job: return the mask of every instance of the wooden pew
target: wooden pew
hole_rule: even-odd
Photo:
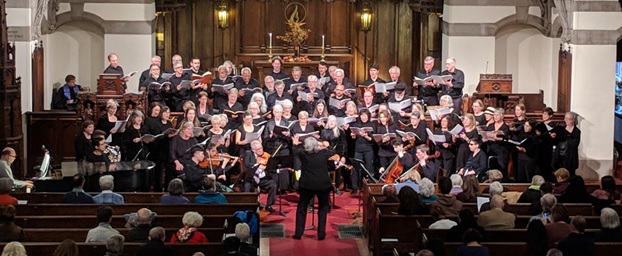
[[[389,252],[395,249],[400,252],[417,250],[421,248],[422,234],[416,217],[414,216],[395,215],[390,212],[384,212],[378,207],[375,223],[378,223],[370,238],[372,241],[374,255],[383,255],[384,252]]]
[[[531,184],[527,183],[502,183],[503,187],[508,189],[510,191],[523,192],[527,190]],[[381,187],[386,184],[382,183],[364,183],[364,189],[366,185],[370,190],[377,194],[381,194]],[[595,190],[600,188],[600,185],[597,183],[588,183],[586,185],[586,189],[590,194]],[[489,187],[490,183],[480,183],[480,192],[482,192]],[[616,185],[617,190],[622,190],[622,183]],[[438,194],[438,188],[436,183],[435,186],[435,190]]]
[[[523,250],[526,246],[526,242],[486,242],[481,244],[489,247],[489,255],[493,255],[495,256],[499,255],[508,256],[523,256]],[[446,256],[452,256],[456,255],[457,248],[463,245],[462,243],[457,243],[453,242],[444,244],[446,253]]]
[[[220,242],[212,242],[204,244],[166,244],[174,249],[177,256],[190,256],[195,252],[202,252],[207,256],[218,256],[224,254],[224,248]],[[28,255],[40,256],[45,255],[51,255],[60,243],[39,243],[27,242],[22,244],[25,246]],[[78,243],[78,250],[81,255],[102,255],[106,254],[106,245],[99,243]],[[125,243],[124,246],[123,255],[136,255],[142,243]],[[4,247],[7,243],[0,243],[0,247]]]
[[[97,226],[98,222],[95,214],[88,216],[73,216],[69,215],[63,216],[16,216],[14,222],[17,225],[23,228],[93,228]],[[182,225],[182,219],[183,215],[158,215],[152,224],[155,226],[161,226],[165,228],[180,228]],[[235,218],[230,214],[224,215],[203,215],[204,218],[202,227],[207,228],[214,228],[223,227],[226,221]],[[122,229],[125,227],[126,221],[122,215],[114,215],[111,224],[115,229]]]
[[[65,193],[49,192],[36,192],[34,193],[15,193],[11,195],[19,200],[27,200],[28,204],[37,203],[62,203]],[[165,193],[159,192],[141,192],[135,193],[129,192],[119,193],[124,196],[125,203],[160,203],[160,197]],[[259,194],[254,192],[236,192],[232,193],[223,193],[227,199],[229,203],[254,203],[258,202]],[[183,194],[192,202],[194,202],[194,198],[200,193],[187,193]],[[99,193],[91,193],[93,196]]]
[[[592,204],[580,203],[567,203],[563,204],[566,208],[569,216],[574,216],[578,215],[587,216],[594,216],[594,208]],[[508,213],[509,211],[517,215],[528,215],[529,213],[530,203],[518,203],[516,204],[510,204],[506,205]]]
[[[488,230],[485,232],[486,242],[527,242],[529,235],[526,229],[510,229],[506,230]],[[433,229],[423,228],[422,231],[426,236],[429,240],[435,238],[443,241],[447,238],[448,229]],[[600,229],[589,229],[584,232],[593,236]]]
[[[58,229],[56,228],[50,229],[28,228],[23,230],[26,236],[26,242],[61,242],[65,239],[71,239],[77,242],[85,241],[87,235],[89,230],[88,228],[62,228]],[[224,228],[220,227],[221,228],[199,228],[198,230],[206,235],[208,241],[215,242],[220,242],[225,232]],[[167,237],[165,241],[170,241],[171,238],[180,228],[168,228],[165,229]],[[131,229],[119,229],[120,235],[126,235]],[[62,233],[62,237],[58,235]]]
[[[259,205],[256,201],[255,203],[240,203],[218,204],[198,204],[176,205],[164,205],[156,203],[146,204],[135,204],[137,203],[118,205],[109,205],[115,214],[125,214],[135,212],[144,207],[150,209],[159,215],[182,215],[188,211],[196,211],[202,214],[218,215],[223,214],[232,214],[237,211],[243,210],[257,211]],[[30,204],[26,205],[19,205],[16,207],[18,216],[26,216],[43,215],[47,216],[58,215],[95,215],[98,208],[103,205],[89,204]]]

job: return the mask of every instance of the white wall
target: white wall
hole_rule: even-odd
[[[45,73],[45,109],[49,109],[52,96],[52,89],[61,86],[65,83],[65,76],[69,74],[76,76],[76,82],[84,87],[89,87],[92,91],[96,91],[96,78],[105,68],[101,61],[101,57],[104,53],[104,41],[103,34],[96,33],[84,30],[70,23],[60,27],[52,34],[45,36],[44,43],[46,68]]]
[[[125,74],[128,74],[133,71],[138,71],[138,74],[136,75],[127,83],[129,92],[138,92],[138,84],[140,73],[148,68],[151,58],[154,53],[154,37],[152,34],[144,35],[130,35],[106,34],[104,38],[105,42],[105,50],[102,56],[102,61],[104,68],[109,65],[107,59],[107,55],[113,52],[117,54],[118,56],[119,65],[123,67]]]
[[[34,43],[30,41],[15,42],[16,53],[15,51],[15,59],[16,77],[21,77],[22,86],[21,89],[21,98],[22,112],[32,111],[32,53],[34,49]],[[6,8],[7,16],[7,27],[30,27],[33,12],[30,8]]]
[[[616,45],[572,45],[573,51],[571,109],[579,115],[579,127],[582,133],[579,151],[581,161],[578,172],[584,177],[591,178],[596,178],[611,174],[613,153],[614,99],[616,49]]]
[[[444,71],[444,64],[447,57],[456,57],[456,68],[462,70],[465,75],[465,86],[463,90],[464,93],[472,94],[474,92],[479,81],[479,75],[486,73],[495,73],[495,37],[471,37],[455,36],[451,37],[444,34],[442,36],[442,43],[443,47],[442,52],[442,66]]]
[[[495,73],[502,74],[513,74],[513,92],[520,93],[536,93],[542,90],[545,92],[545,104],[550,107],[556,101],[557,79],[557,52],[554,46],[551,46],[553,39],[546,37],[537,29],[529,26],[511,26],[505,28],[497,33],[495,44]]]

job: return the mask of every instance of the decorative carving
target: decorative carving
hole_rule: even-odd
[[[573,11],[567,7],[572,5],[571,0],[554,0],[555,6],[558,10],[561,24],[563,31],[560,39],[562,44],[569,44],[571,40],[572,34],[572,24],[571,20],[572,20]]]
[[[53,32],[56,28],[56,23],[57,23],[56,19],[56,15],[59,10],[60,0],[48,0],[48,6],[47,11],[48,11],[47,15],[48,27]]]
[[[48,1],[50,0],[38,0],[37,3],[37,7],[33,24],[31,29],[32,33],[32,36],[34,40],[39,40],[41,37],[41,25],[45,17],[44,17],[48,11],[47,9],[48,7]]]

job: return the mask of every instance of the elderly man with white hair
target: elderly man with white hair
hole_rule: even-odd
[[[504,189],[501,183],[497,181],[495,181],[489,186],[489,190],[490,198],[491,198],[496,195],[502,196],[500,195],[503,193]],[[482,204],[479,210],[481,212],[479,213],[487,211],[491,209],[491,202],[487,202],[483,204]]]
[[[485,212],[479,213],[478,225],[487,230],[512,229],[515,227],[515,221],[516,217],[514,214],[502,211],[505,204],[503,198],[499,195],[493,195],[490,202],[491,210]]]
[[[517,202],[518,203],[532,203],[539,200],[542,195],[540,191],[540,185],[541,185],[545,182],[544,178],[540,175],[537,175],[533,176],[531,184],[526,191],[522,193]]]
[[[462,102],[463,91],[465,80],[463,71],[455,68],[456,62],[455,57],[450,57],[446,59],[446,70],[441,73],[441,75],[451,75],[453,78],[442,85],[442,90],[443,94],[451,96],[453,103],[455,109],[461,110]]]
[[[114,177],[111,175],[104,175],[99,178],[99,184],[102,191],[101,193],[93,197],[96,204],[124,204],[124,200],[123,196],[119,194],[112,191],[114,187]]]
[[[235,236],[240,239],[240,252],[248,254],[250,256],[257,256],[258,254],[258,248],[248,243],[250,236],[250,228],[248,224],[244,223],[238,223],[235,228]]]
[[[600,218],[601,226],[601,230],[597,232],[595,238],[595,242],[622,242],[622,229],[620,225],[620,220],[619,216],[617,212],[611,208],[608,207],[601,210]]]

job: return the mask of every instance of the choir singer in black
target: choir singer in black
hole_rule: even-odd
[[[304,149],[299,147],[294,147],[294,152],[301,161],[301,176],[299,182],[299,190],[300,196],[296,213],[296,226],[293,238],[299,240],[303,234],[306,222],[307,207],[312,199],[317,195],[319,207],[318,216],[318,240],[324,240],[326,235],[325,230],[329,205],[329,196],[332,186],[328,171],[328,159],[334,155],[334,151],[327,149],[329,142],[318,142],[315,138],[309,137],[304,140]],[[294,145],[299,145],[298,136],[294,136],[293,141]]]

